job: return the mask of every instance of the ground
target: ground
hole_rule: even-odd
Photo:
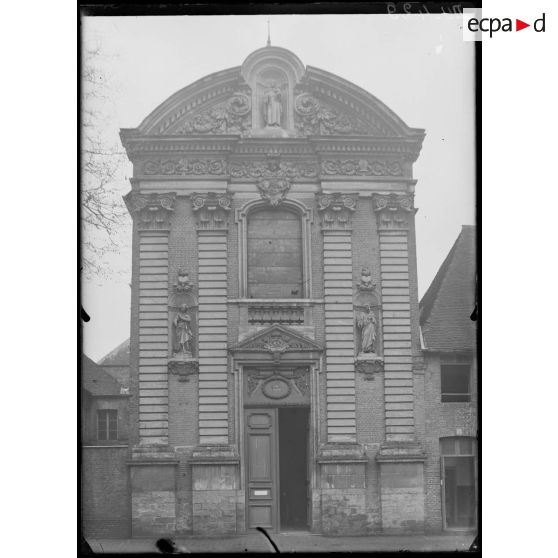
[[[284,533],[270,535],[281,552],[318,552],[399,551],[403,550],[416,551],[467,551],[475,538],[475,533],[432,535],[392,536],[380,535],[369,537],[329,537],[304,533]],[[183,552],[199,553],[214,552],[276,552],[263,534],[251,534],[233,538],[223,539],[182,538],[174,540],[175,546]],[[156,552],[155,539],[133,539],[127,540],[87,539],[94,553],[123,553]]]

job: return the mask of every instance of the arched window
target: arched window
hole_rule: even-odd
[[[257,208],[249,213],[247,221],[247,296],[254,299],[269,298],[303,298],[304,294],[303,234],[301,216],[295,211],[285,207],[268,207]]]

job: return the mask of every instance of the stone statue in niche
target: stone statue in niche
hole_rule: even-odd
[[[266,126],[275,127],[281,127],[282,107],[282,100],[281,91],[276,81],[272,81],[269,86],[269,87],[265,92],[263,97],[264,119]]]
[[[375,354],[375,349],[377,333],[376,330],[377,321],[372,308],[370,304],[366,306],[366,311],[359,311],[356,315],[356,324],[360,334],[360,341],[361,353],[368,353]]]
[[[173,342],[173,357],[183,357],[192,358],[192,344],[193,334],[190,326],[191,320],[190,316],[188,314],[188,308],[186,304],[182,304],[180,307],[173,320],[174,337]]]

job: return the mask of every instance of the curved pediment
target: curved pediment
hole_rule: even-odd
[[[305,67],[296,55],[286,49],[268,46],[257,50],[248,56],[241,67],[232,68],[206,76],[174,94],[146,117],[137,130],[140,136],[171,136],[175,137],[226,136],[269,138],[330,136],[337,137],[418,138],[424,135],[423,130],[410,128],[381,101],[361,88],[334,74],[312,67]]]

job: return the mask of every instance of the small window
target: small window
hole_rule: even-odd
[[[97,438],[102,441],[107,440],[118,440],[117,425],[117,410],[97,410]]]
[[[470,365],[454,364],[441,365],[441,402],[470,402]]]

